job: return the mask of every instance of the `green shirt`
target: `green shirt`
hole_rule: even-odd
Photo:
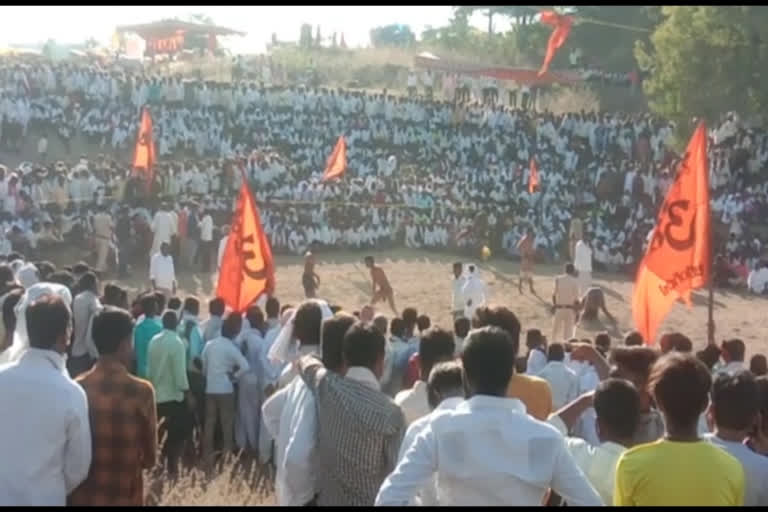
[[[147,377],[154,387],[157,404],[174,401],[179,402],[183,400],[185,391],[189,389],[186,366],[186,352],[185,345],[176,332],[167,330],[163,330],[153,338],[149,344],[147,363]]]
[[[152,338],[163,330],[162,325],[156,317],[146,318],[134,328],[134,347],[136,362],[136,375],[141,378],[147,378],[147,356],[149,344]]]

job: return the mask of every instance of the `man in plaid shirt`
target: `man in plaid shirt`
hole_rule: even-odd
[[[69,497],[69,506],[142,506],[144,501],[142,470],[152,468],[156,462],[157,440],[157,427],[155,397],[152,385],[148,382],[131,375],[126,368],[133,358],[132,344],[133,320],[127,311],[108,306],[94,317],[92,328],[92,337],[101,357],[92,369],[76,380],[84,388],[88,401],[93,455],[88,477]]]
[[[319,359],[313,356],[306,356],[299,361],[299,372],[315,396],[318,414],[319,436],[318,493],[317,506],[372,506],[383,481],[396,465],[400,446],[406,427],[403,413],[393,400],[379,390],[379,380],[382,374],[385,350],[385,337],[372,326],[358,322],[346,332],[343,342],[343,353],[347,369],[345,377],[326,370]]]

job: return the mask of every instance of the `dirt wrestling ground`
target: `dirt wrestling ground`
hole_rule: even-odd
[[[397,309],[413,306],[430,317],[434,323],[451,329],[450,309],[452,272],[451,264],[459,258],[452,255],[402,249],[371,254],[384,269],[394,289]],[[523,329],[538,328],[549,336],[551,332],[552,318],[549,311],[555,276],[561,271],[559,267],[539,265],[535,268],[534,283],[537,294],[532,296],[525,287],[522,296],[517,289],[518,264],[495,258],[485,262],[478,262],[482,278],[487,284],[490,303],[509,307],[519,316]],[[716,340],[739,337],[747,344],[749,357],[756,352],[768,353],[768,317],[765,299],[739,293],[715,291]],[[319,295],[333,304],[337,304],[349,311],[357,310],[370,300],[370,280],[362,261],[364,253],[335,252],[316,255],[321,283]],[[606,293],[608,309],[618,320],[618,326],[600,325],[579,326],[578,337],[591,337],[606,329],[616,340],[633,327],[630,307],[633,284],[625,275],[594,274],[594,282],[600,285]],[[692,310],[681,304],[674,307],[659,332],[678,330],[688,335],[698,348],[706,345],[706,290],[694,294],[694,306]],[[298,304],[303,298],[301,279],[303,263],[300,257],[277,256],[277,294],[282,303]],[[215,288],[215,275],[182,273],[179,277],[181,295],[194,294],[207,301]],[[128,288],[131,297],[149,285],[146,270],[137,269],[132,277],[120,283]],[[385,305],[379,304],[377,310],[391,317],[392,311]]]

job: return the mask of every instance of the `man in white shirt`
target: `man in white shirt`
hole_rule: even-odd
[[[168,297],[175,295],[176,291],[176,279],[173,258],[170,253],[170,247],[169,243],[162,243],[160,247],[160,252],[156,253],[151,259],[149,276],[153,289],[161,291]]]
[[[87,399],[84,390],[68,376],[65,366],[65,356],[71,337],[71,313],[66,302],[56,295],[43,295],[27,307],[24,315],[29,347],[16,362],[0,365],[0,410],[4,411],[0,427],[0,449],[4,463],[0,465],[0,506],[65,506],[67,497],[87,477],[91,461],[92,451]]]
[[[552,394],[552,398],[553,408],[556,410],[573,400],[578,396],[579,386],[579,381],[578,377],[574,371],[566,366],[564,362],[565,354],[563,343],[551,343],[547,348],[547,352],[548,362],[538,374],[538,376],[544,379],[549,383]]]
[[[442,411],[451,410],[464,401],[464,391],[461,365],[457,362],[451,361],[436,364],[428,375],[427,390],[428,400],[431,412],[410,424],[403,439],[399,453],[398,462],[402,461],[403,456],[419,434],[429,425],[430,419]],[[436,487],[436,481],[433,482],[420,491],[411,504],[423,506],[437,506]]]
[[[235,411],[235,399],[233,382],[249,371],[250,367],[248,362],[234,343],[242,328],[242,317],[236,313],[232,313],[223,321],[221,336],[207,343],[202,353],[202,366],[206,382],[205,419],[203,441],[203,459],[208,469],[212,467],[214,460],[213,443],[216,424],[220,422],[223,440],[223,451],[225,455],[231,453],[233,446],[233,442]]]
[[[759,392],[755,377],[748,371],[744,370],[733,374],[718,374],[712,386],[710,408],[707,413],[708,419],[715,431],[711,434],[704,434],[704,439],[720,447],[740,461],[743,466],[745,478],[744,506],[768,506],[768,458],[761,454],[754,452],[743,443],[759,420]]]
[[[613,504],[613,497],[616,465],[622,454],[633,445],[632,438],[639,422],[640,414],[640,399],[639,394],[631,382],[621,379],[609,379],[602,382],[594,392],[585,394],[550,416],[548,422],[560,431],[565,438],[566,446],[581,470],[599,494],[605,504]],[[597,417],[599,444],[593,445],[580,438],[567,436],[590,406],[595,408]]]
[[[555,284],[553,296],[553,302],[554,316],[552,341],[566,341],[573,337],[575,331],[576,309],[579,299],[579,284],[573,264],[569,263],[565,265],[565,273],[555,278]]]
[[[278,506],[301,506],[314,504],[317,492],[316,479],[318,470],[317,453],[317,410],[314,396],[301,377],[296,377],[288,386],[276,392],[264,403],[262,410],[266,427],[270,434],[275,440],[275,461],[276,471],[275,486]],[[330,371],[340,374],[344,374],[343,349],[343,337],[347,330],[355,323],[356,319],[352,315],[339,314],[323,323],[322,332],[323,343],[322,358],[324,366]]]
[[[592,251],[589,245],[587,236],[583,235],[581,239],[576,244],[574,250],[574,266],[577,272],[577,276],[579,284],[579,296],[583,296],[591,285],[592,261]]]
[[[420,371],[421,378],[416,381],[411,389],[401,391],[395,397],[395,403],[402,409],[407,425],[430,413],[431,409],[428,402],[427,391],[427,384],[423,377],[429,376],[432,369],[435,364],[453,359],[455,348],[455,343],[452,333],[438,327],[430,327],[421,337],[418,348]]]
[[[221,265],[227,245],[229,236],[229,226],[222,226],[222,238],[220,239],[217,254],[217,270],[220,270]]]
[[[453,272],[454,278],[452,282],[452,312],[454,320],[464,316],[464,305],[465,303],[463,295],[463,288],[466,283],[466,279],[463,274],[463,265],[460,261],[453,264]]]
[[[473,263],[467,266],[467,275],[465,284],[462,291],[464,301],[464,315],[471,320],[476,309],[486,305],[486,284],[478,277],[477,268]]]
[[[752,293],[763,295],[768,294],[768,262],[761,262],[757,268],[749,273],[747,281],[747,286]]]
[[[156,254],[160,249],[161,243],[166,243],[170,245],[172,238],[177,233],[177,223],[166,204],[162,204],[160,208],[153,219],[151,227],[154,234],[151,255]]]
[[[210,264],[213,248],[213,220],[210,211],[206,209],[200,224],[200,252],[202,256],[202,268],[205,273],[210,272]]]
[[[506,397],[507,386],[513,373],[518,348],[516,342],[504,331],[495,327],[486,327],[470,332],[462,357],[468,399],[452,410],[447,410],[430,417],[428,423],[406,450],[395,469],[382,484],[375,505],[404,506],[437,475],[436,497],[439,505],[506,506],[539,506],[550,488],[574,506],[601,505],[602,500],[580,470],[568,451],[563,437],[552,427],[530,417],[519,400]]]

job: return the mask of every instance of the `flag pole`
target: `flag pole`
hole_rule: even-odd
[[[715,345],[714,302],[714,281],[713,264],[715,253],[714,234],[712,228],[712,220],[711,207],[709,213],[708,225],[710,226],[709,233],[709,249],[710,253],[709,260],[708,299],[708,304],[707,341],[709,345]],[[707,158],[707,165],[709,168],[709,158]],[[709,174],[709,169],[706,170]]]

